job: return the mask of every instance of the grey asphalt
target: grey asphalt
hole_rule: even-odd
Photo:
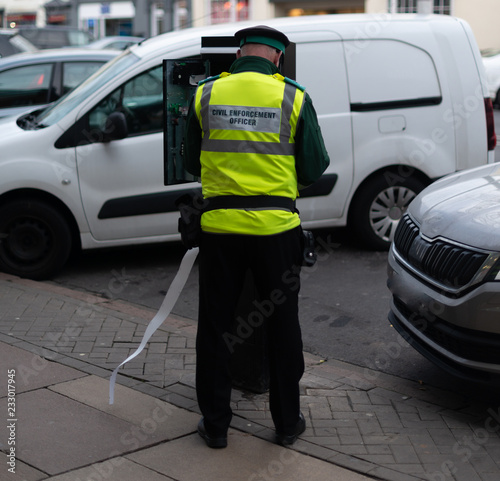
[[[500,407],[494,393],[487,390],[473,398],[342,362],[306,354],[306,372],[302,380],[302,408],[308,428],[291,449],[278,446],[273,442],[273,429],[266,395],[233,390],[233,420],[226,450],[210,450],[195,432],[200,416],[195,398],[194,381],[196,320],[170,316],[153,337],[143,353],[119,370],[114,405],[107,403],[110,372],[136,349],[154,310],[61,287],[48,282],[35,282],[0,273],[0,449],[4,458],[0,465],[0,480],[25,481],[50,480],[65,481],[200,480],[314,480],[357,481],[375,479],[390,481],[423,480],[491,481],[500,479]],[[394,363],[403,351],[394,346],[386,353]]]

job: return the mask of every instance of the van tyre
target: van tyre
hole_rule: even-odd
[[[390,172],[386,172],[382,175],[376,177],[361,186],[353,202],[349,217],[349,225],[360,241],[369,248],[376,250],[387,250],[392,242],[398,222],[406,211],[409,204],[426,185],[414,177],[404,177]]]
[[[48,278],[60,269],[67,262],[72,246],[72,238],[70,229],[66,220],[62,214],[49,203],[35,199],[13,200],[0,207],[0,271],[31,279],[38,280]]]

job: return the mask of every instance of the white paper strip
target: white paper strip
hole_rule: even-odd
[[[159,310],[147,327],[142,340],[138,348],[114,370],[110,378],[109,395],[109,404],[114,404],[114,390],[117,374],[120,367],[140,354],[153,334],[163,323],[169,315],[180,295],[190,273],[200,248],[194,248],[187,251],[183,258],[179,269],[175,277],[172,282]]]

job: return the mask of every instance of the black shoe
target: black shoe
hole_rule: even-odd
[[[306,428],[306,424],[305,419],[302,413],[299,414],[299,419],[292,434],[287,434],[276,432],[276,442],[281,445],[287,447],[285,446],[290,446],[295,443],[299,435],[303,433]]]
[[[227,436],[215,437],[210,436],[206,431],[204,423],[203,417],[199,422],[197,430],[199,435],[203,438],[209,448],[223,448],[227,447]]]

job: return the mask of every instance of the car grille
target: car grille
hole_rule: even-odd
[[[399,254],[411,267],[437,283],[441,285],[455,289],[461,289],[470,283],[488,258],[488,254],[471,250],[442,240],[429,241],[421,237],[419,227],[406,213],[400,221],[396,230],[394,240],[394,246]]]

